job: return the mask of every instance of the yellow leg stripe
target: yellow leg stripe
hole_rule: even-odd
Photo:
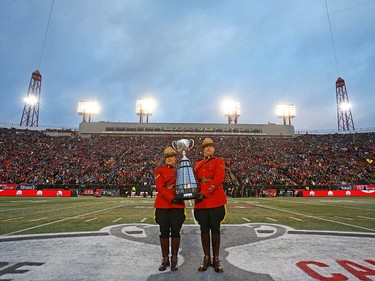
[[[227,217],[227,209],[226,205],[224,205],[225,213],[223,220],[219,223],[222,224],[225,222],[225,221]]]

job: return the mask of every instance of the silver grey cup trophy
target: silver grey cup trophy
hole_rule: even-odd
[[[193,169],[191,166],[190,161],[186,156],[186,152],[192,149],[194,145],[194,139],[180,139],[172,142],[172,146],[176,151],[181,152],[183,156],[177,169],[176,192],[176,199],[181,200],[185,200],[194,199],[198,197],[197,184],[194,174]]]

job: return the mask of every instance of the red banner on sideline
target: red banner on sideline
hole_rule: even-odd
[[[360,196],[375,196],[375,190],[310,190],[308,191],[304,190],[303,193],[303,197],[341,197]]]
[[[353,189],[356,190],[375,190],[375,184],[368,184],[364,185],[354,185]]]
[[[0,196],[7,196],[28,197],[71,197],[71,190],[56,190],[52,189],[40,190],[7,190],[3,189],[5,190],[0,190]]]
[[[0,190],[2,189],[7,190],[11,190],[16,189],[16,188],[18,184],[0,184]]]

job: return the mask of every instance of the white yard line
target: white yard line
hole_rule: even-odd
[[[267,219],[272,221],[277,222],[277,220],[269,217],[264,217]]]
[[[31,222],[43,220],[49,218],[47,217],[41,217],[43,218],[38,218],[30,220],[29,221]]]
[[[46,223],[23,229],[7,233],[0,235],[0,237],[10,235],[27,231],[33,229],[39,228],[45,226],[62,222],[90,215],[95,213],[99,213],[105,211],[111,210],[117,208],[125,206],[126,205],[117,205],[119,206],[115,206],[98,210],[91,212],[78,215],[62,219]]]
[[[356,216],[359,218],[363,218],[373,220],[375,220],[375,218],[363,216]]]
[[[262,208],[273,210],[280,212],[284,212],[299,216],[301,216],[315,219],[329,222],[343,225],[348,226],[355,228],[361,229],[368,230],[375,232],[375,229],[368,228],[355,225],[337,221],[329,219],[327,219],[315,216],[303,214],[303,213],[292,212],[292,211],[267,206],[263,205],[258,205],[253,203],[251,204]]]
[[[304,220],[297,218],[293,217],[289,217],[289,218],[295,220],[303,222],[302,221]]]
[[[93,217],[95,218],[88,219],[83,222],[89,222],[99,219],[97,217]]]
[[[117,222],[121,220],[123,218],[119,218],[112,221],[113,222]]]
[[[248,222],[251,222],[251,220],[244,217],[242,219]]]
[[[3,220],[4,221],[10,221],[15,220],[22,219],[25,217],[18,217],[14,218],[11,218]]]
[[[147,220],[147,218],[143,218],[140,222],[142,222],[142,223]]]
[[[353,219],[352,218],[348,218],[344,217],[336,216],[336,218],[341,218],[341,219],[353,221]]]

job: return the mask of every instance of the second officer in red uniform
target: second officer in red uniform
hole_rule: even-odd
[[[225,175],[225,168],[223,159],[214,156],[215,150],[217,143],[210,138],[205,138],[200,146],[203,152],[204,158],[196,163],[194,167],[194,171],[198,184],[199,197],[195,200],[194,215],[200,226],[201,235],[201,239],[204,255],[203,261],[198,270],[201,271],[206,271],[209,266],[212,264],[216,272],[223,272],[223,269],[220,263],[219,257],[220,245],[220,225],[224,220],[226,216],[226,205],[227,201],[225,192],[223,188],[223,183]],[[212,247],[213,259],[211,264],[210,237],[212,240]]]

